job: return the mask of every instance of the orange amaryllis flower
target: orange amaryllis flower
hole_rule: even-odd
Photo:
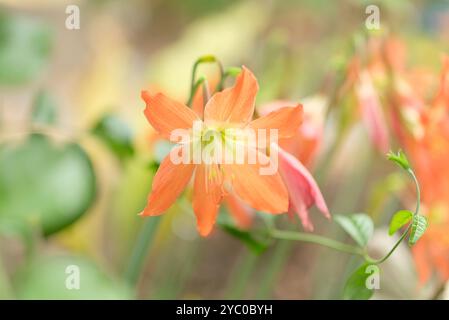
[[[310,166],[314,160],[323,135],[324,115],[326,101],[323,97],[317,96],[304,100],[304,122],[292,137],[280,139],[278,148],[280,172],[289,192],[289,215],[297,214],[306,230],[313,231],[313,225],[309,217],[308,209],[315,204],[325,217],[330,218],[329,211],[319,188],[312,176],[305,166]],[[259,111],[261,115],[265,115],[280,109],[283,106],[292,104],[291,102],[283,101],[275,101],[259,107]]]
[[[260,170],[263,164],[270,164],[273,160],[261,150],[255,150],[258,160],[254,163],[247,160],[250,154],[244,153],[244,163],[225,162],[222,157],[214,157],[213,161],[194,161],[175,163],[171,160],[184,151],[183,146],[178,144],[162,162],[154,178],[151,195],[149,195],[147,205],[141,215],[146,216],[160,215],[171,206],[194,176],[193,189],[193,209],[196,216],[199,233],[204,237],[210,233],[214,225],[220,204],[225,196],[230,192],[235,193],[238,197],[257,210],[275,214],[286,212],[288,208],[288,191],[278,171],[268,175],[261,175]],[[215,94],[206,102],[203,118],[187,106],[160,93],[153,95],[146,91],[142,91],[142,98],[146,103],[145,116],[153,127],[163,136],[168,139],[175,130],[184,129],[193,134],[188,142],[190,148],[196,144],[209,149],[214,154],[220,147],[232,153],[236,151],[237,143],[247,144],[247,137],[236,137],[236,141],[230,141],[222,138],[229,129],[277,129],[280,137],[288,137],[295,133],[302,121],[302,106],[287,107],[252,121],[258,85],[254,75],[245,67],[237,78],[235,85]],[[194,126],[199,123],[201,128],[199,136],[194,135]],[[209,135],[217,138],[210,140]]]

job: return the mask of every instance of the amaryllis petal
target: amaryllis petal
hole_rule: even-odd
[[[300,104],[295,107],[284,107],[270,113],[255,120],[249,123],[249,127],[255,130],[260,129],[274,129],[278,130],[278,138],[287,138],[292,136],[296,134],[303,120],[303,108]]]
[[[176,129],[188,129],[192,127],[194,121],[200,119],[194,111],[183,104],[168,97],[161,93],[153,95],[146,91],[142,91],[141,96],[146,103],[146,107],[144,111],[145,116],[156,131],[166,138],[169,138],[172,131]]]
[[[181,193],[189,182],[194,171],[195,165],[191,164],[174,164],[168,155],[162,162],[154,178],[152,185],[152,191],[148,198],[147,205],[141,215],[146,216],[151,216],[160,215],[174,203],[176,199]],[[175,147],[171,152],[179,153],[179,147]]]
[[[360,75],[360,78],[355,87],[357,99],[361,109],[363,120],[368,130],[370,136],[377,148],[383,153],[387,152],[389,148],[388,130],[386,125],[386,121],[383,114],[382,107],[380,103],[378,95],[373,85],[371,77],[367,71],[363,71]]]
[[[222,197],[222,180],[221,173],[218,169],[217,165],[198,165],[195,174],[193,201],[193,209],[197,219],[197,227],[201,236],[207,236],[211,231],[215,223],[215,222]]]
[[[234,219],[238,226],[243,229],[246,229],[250,227],[253,221],[254,216],[255,212],[234,194],[229,194],[225,196],[224,200],[228,208],[231,215]]]
[[[302,116],[303,120],[300,126],[294,135],[288,138],[281,138],[278,144],[282,148],[299,159],[306,167],[310,167],[314,161],[322,139],[324,128],[324,122],[327,105],[327,99],[321,95],[316,95],[303,99],[303,114]],[[290,101],[276,100],[258,107],[258,111],[261,116],[265,116],[282,108],[287,105],[293,105],[294,103]]]
[[[260,160],[251,165],[246,159],[244,164],[224,164],[223,166],[227,178],[231,180],[233,189],[239,197],[255,209],[275,214],[287,212],[288,208],[288,193],[284,184],[278,171],[265,175],[261,173],[261,168],[270,166],[268,157],[260,152],[257,152]]]
[[[330,218],[330,214],[324,199],[318,186],[311,174],[302,164],[299,160],[275,144],[272,144],[271,148],[277,150],[279,157],[279,168],[283,179],[288,189],[290,197],[290,206],[298,215],[302,222],[305,229],[311,231],[314,229],[309,217],[307,209],[315,204],[325,217]]]
[[[255,99],[258,89],[257,81],[253,74],[244,66],[241,74],[237,77],[235,85],[232,87],[219,92],[215,93],[207,103],[204,112],[204,120],[209,123],[220,122],[224,122],[236,124],[242,124],[246,125],[252,118],[255,104]]]

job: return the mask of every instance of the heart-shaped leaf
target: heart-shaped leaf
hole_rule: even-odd
[[[428,224],[427,219],[425,216],[418,214],[413,217],[411,231],[409,239],[409,245],[414,245],[421,237],[424,233],[426,229]]]
[[[268,248],[269,244],[267,240],[260,237],[253,232],[242,230],[230,224],[226,223],[219,222],[219,226],[226,232],[232,236],[236,238],[246,245],[252,251],[257,254],[261,254]]]
[[[14,224],[17,229],[29,229],[33,227],[39,227],[45,235],[54,233],[69,225],[79,218],[93,202],[96,190],[95,177],[91,162],[86,154],[80,146],[74,143],[56,145],[48,138],[40,134],[34,134],[20,144],[0,144],[0,224]]]
[[[260,254],[264,252],[269,246],[272,239],[267,236],[265,232],[259,232],[255,230],[245,230],[240,228],[236,226],[235,222],[230,216],[230,215],[225,213],[223,208],[221,213],[217,219],[217,225],[224,231],[233,237],[240,241],[256,254]]]
[[[123,121],[115,115],[110,114],[105,116],[98,122],[93,130],[92,130],[94,134],[102,140],[120,159],[124,159],[134,154],[134,150],[132,142],[133,134],[129,126]]]
[[[380,270],[378,266],[376,265],[363,264],[363,265],[353,272],[346,282],[343,293],[343,298],[349,300],[366,300],[370,299],[374,292],[374,288],[379,284],[379,274]],[[374,283],[371,283],[371,279],[375,280]]]
[[[373,233],[374,227],[372,220],[368,215],[363,213],[353,214],[348,216],[338,215],[334,217],[335,221],[345,230],[347,234],[351,236],[353,240],[355,240],[357,244],[363,247],[366,246]]]
[[[389,228],[389,235],[392,235],[402,227],[408,223],[409,223],[413,216],[412,212],[408,210],[401,210],[397,212],[396,212],[392,218]]]

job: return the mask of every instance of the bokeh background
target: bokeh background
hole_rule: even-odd
[[[0,297],[8,299],[46,298],[67,299],[85,298],[150,299],[215,299],[219,298],[340,299],[345,280],[359,261],[353,257],[314,245],[280,241],[260,241],[250,231],[261,225],[259,215],[250,230],[240,230],[224,208],[213,234],[204,239],[199,237],[187,192],[166,214],[158,218],[142,218],[137,216],[144,206],[156,168],[170,146],[158,138],[143,115],[142,89],[160,90],[181,101],[188,98],[192,65],[199,56],[212,53],[226,66],[248,66],[259,80],[258,106],[276,100],[309,101],[318,127],[323,131],[309,167],[316,178],[332,214],[367,213],[375,220],[376,232],[369,245],[375,255],[386,252],[395,240],[387,235],[388,221],[396,209],[414,206],[413,187],[406,176],[389,163],[372,138],[354,100],[342,89],[350,75],[348,67],[354,56],[365,51],[373,55],[371,45],[391,36],[402,43],[407,54],[406,64],[424,69],[438,78],[449,39],[449,1],[375,1],[353,0],[334,1],[140,0],[125,1],[111,0],[68,1],[62,0],[1,0],[0,8]],[[403,245],[382,268],[381,287],[374,298],[426,299],[446,297],[444,278],[436,276],[421,284],[410,248]],[[311,209],[316,232],[343,241],[350,241],[339,227]],[[81,290],[67,290],[65,284],[68,265],[80,266]],[[380,8],[380,30],[367,30],[365,8],[374,3]],[[80,30],[66,29],[66,7],[73,4],[80,7]],[[303,231],[299,221],[291,222],[286,215],[277,217],[277,223],[285,229]],[[390,148],[402,146],[390,127]],[[200,69],[213,77],[214,67]],[[144,255],[143,263],[135,257]]]

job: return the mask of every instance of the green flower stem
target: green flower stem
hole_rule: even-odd
[[[411,176],[412,177],[415,184],[416,192],[416,208],[414,214],[415,215],[419,214],[421,198],[420,189],[419,183],[417,178],[414,172],[410,167],[407,171]]]
[[[259,259],[259,256],[253,252],[248,249],[241,258],[234,269],[231,275],[229,283],[229,287],[225,296],[226,299],[240,299],[244,298],[246,288],[252,275],[254,274],[254,270],[256,266]]]
[[[281,271],[287,261],[293,248],[293,242],[286,240],[279,240],[276,246],[264,273],[260,281],[260,285],[257,291],[256,299],[270,299],[273,288],[277,280],[280,276]]]
[[[411,229],[412,224],[410,223],[404,232],[396,243],[393,247],[383,258],[379,259],[373,259],[367,255],[366,254],[365,259],[368,263],[375,264],[380,264],[387,260],[393,253],[404,239],[405,239],[407,235]],[[414,213],[413,216],[415,216],[419,214],[420,206],[420,188],[418,180],[414,172],[411,168],[406,168],[407,172],[409,173],[413,180],[415,184],[416,192],[416,208]]]
[[[142,226],[137,238],[130,260],[125,272],[125,278],[130,284],[135,285],[138,280],[146,258],[148,251],[150,248],[160,220],[160,217],[151,217],[145,219],[144,225]]]
[[[317,244],[343,252],[351,254],[358,255],[365,257],[365,253],[363,249],[359,247],[346,244],[329,238],[313,234],[299,232],[276,230],[275,229],[270,231],[270,234],[273,238],[286,240],[299,241]]]
[[[189,101],[188,105],[190,106],[197,88],[198,88],[197,84],[196,77],[197,70],[199,65],[205,63],[215,63],[218,65],[220,72],[220,79],[222,79],[224,75],[224,72],[223,67],[221,63],[215,56],[211,55],[207,55],[201,57],[197,59],[193,66],[192,73],[191,81],[190,94],[188,101]]]
[[[192,88],[191,91],[187,104],[190,108],[193,101],[194,96],[196,91],[198,90],[199,86],[203,85],[205,83],[206,79],[205,77],[200,77],[200,79],[198,79]]]
[[[399,239],[392,248],[383,258],[379,259],[373,259],[368,255],[365,256],[365,259],[368,263],[373,264],[380,264],[387,260],[393,253],[408,234],[411,228],[411,224],[409,224],[409,225]]]
[[[221,91],[224,87],[225,82],[227,78],[231,76],[234,77],[235,77],[241,73],[241,68],[237,67],[229,67],[222,73],[220,82],[219,83],[217,87],[217,91]]]

